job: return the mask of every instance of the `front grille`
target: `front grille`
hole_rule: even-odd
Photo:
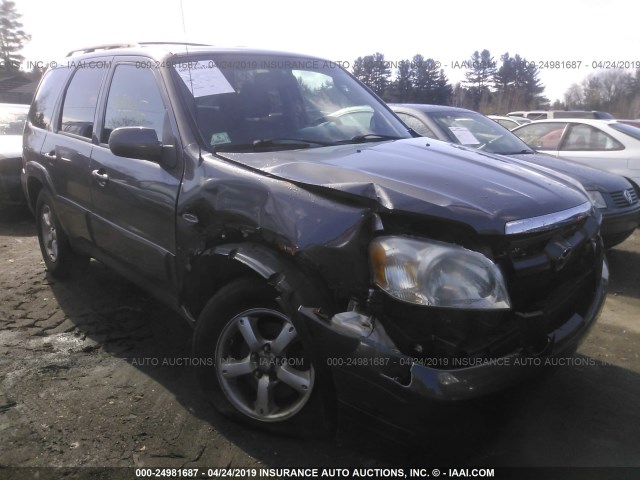
[[[432,359],[497,358],[521,349],[527,352],[538,353],[547,345],[547,336],[573,318],[586,315],[594,299],[602,268],[603,250],[598,233],[600,220],[593,214],[569,224],[561,224],[543,231],[494,238],[493,259],[503,271],[513,308],[508,311],[472,311],[416,306],[389,300],[384,294],[370,300],[370,305],[377,309],[376,315],[381,319],[389,336],[403,353],[412,357]],[[440,362],[440,368],[454,368],[452,363]]]
[[[510,243],[509,252],[510,266],[505,265],[509,284],[509,291],[515,312],[545,311],[551,303],[550,299],[556,297],[557,292],[567,291],[567,285],[582,283],[589,276],[594,283],[595,273],[599,267],[600,248],[597,236],[598,223],[594,217],[589,217],[585,222],[569,227],[563,227],[543,235],[534,235],[524,236]],[[567,297],[566,302],[572,302]],[[583,288],[588,288],[583,284]]]
[[[611,192],[611,196],[615,206],[618,208],[624,208],[634,204],[638,202],[638,196],[635,189],[631,188],[626,190],[614,192]]]

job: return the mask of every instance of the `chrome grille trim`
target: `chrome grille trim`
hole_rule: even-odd
[[[624,208],[634,204],[638,201],[638,197],[634,189],[633,188],[625,190],[610,193],[616,207],[619,208]]]
[[[592,209],[592,205],[589,201],[575,207],[562,211],[536,217],[511,221],[505,224],[505,234],[510,235],[539,232],[549,230],[568,224],[576,222],[588,216]]]

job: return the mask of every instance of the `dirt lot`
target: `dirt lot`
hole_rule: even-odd
[[[409,448],[361,432],[366,426],[356,421],[346,422],[335,439],[305,442],[266,435],[237,426],[213,411],[196,388],[192,370],[183,366],[190,349],[190,329],[173,312],[95,261],[85,276],[61,284],[46,275],[37,244],[34,222],[28,212],[0,212],[0,467],[102,467],[106,466],[185,467],[300,467],[461,466],[640,466],[640,232],[610,253],[611,289],[604,311],[593,332],[579,351],[580,365],[561,368],[553,374],[496,397],[463,406],[454,436],[448,422],[434,423],[431,437]],[[9,471],[0,469],[0,478]]]

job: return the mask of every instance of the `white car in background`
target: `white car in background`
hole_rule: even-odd
[[[22,167],[22,134],[29,109],[29,105],[13,104],[0,104],[0,207],[26,203],[22,190],[20,179]]]
[[[608,171],[625,177],[633,183],[637,192],[640,192],[640,128],[615,120],[573,119],[558,119],[556,120],[541,120],[515,128],[512,132],[535,150],[588,165],[592,167]]]
[[[512,116],[487,115],[487,117],[504,127],[511,130],[521,125],[530,123],[533,121],[524,117]]]

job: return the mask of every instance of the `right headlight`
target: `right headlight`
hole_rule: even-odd
[[[607,205],[605,200],[603,196],[599,191],[591,190],[587,190],[587,193],[589,196],[593,205],[600,209],[606,209]]]
[[[511,305],[502,274],[496,265],[484,255],[456,245],[430,240],[424,240],[395,236],[375,238],[370,247],[370,257],[374,282],[388,294],[399,300],[420,305],[466,309],[509,309]]]

